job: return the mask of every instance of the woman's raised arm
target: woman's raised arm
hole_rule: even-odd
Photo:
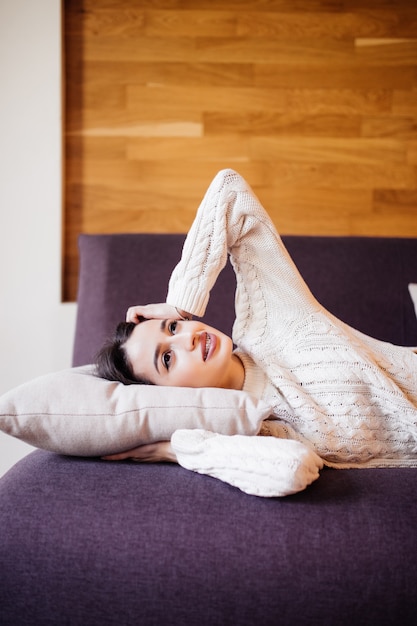
[[[211,183],[201,203],[184,245],[181,259],[171,275],[167,298],[167,302],[200,317],[204,315],[210,292],[229,255],[237,277],[237,318],[244,319],[249,306],[254,311],[268,310],[269,314],[274,311],[279,313],[276,323],[284,322],[317,309],[318,305],[298,271],[287,251],[271,219],[245,180],[234,170],[227,169],[219,172]]]

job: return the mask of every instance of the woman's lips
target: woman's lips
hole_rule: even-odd
[[[217,342],[217,338],[214,334],[203,332],[201,338],[201,346],[203,361],[210,359],[216,348]]]

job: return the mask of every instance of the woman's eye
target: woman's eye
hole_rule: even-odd
[[[170,351],[168,352],[163,353],[162,358],[163,364],[166,369],[169,370],[170,365],[171,361],[171,353]]]
[[[177,326],[178,322],[176,321],[171,321],[168,327],[169,331],[171,334],[175,334],[175,333]]]

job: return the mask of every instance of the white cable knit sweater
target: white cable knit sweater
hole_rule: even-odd
[[[200,317],[204,314],[210,291],[229,254],[237,277],[236,310],[233,339],[245,369],[244,389],[273,405],[273,419],[265,421],[261,434],[297,440],[314,449],[327,465],[338,467],[417,466],[417,355],[410,349],[375,340],[349,327],[324,309],[312,295],[288,254],[271,220],[244,179],[232,170],[223,170],[215,177],[207,191],[185,243],[181,260],[170,278],[167,302]],[[197,459],[193,468],[199,471]]]

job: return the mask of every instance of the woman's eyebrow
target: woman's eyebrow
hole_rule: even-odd
[[[160,374],[159,367],[159,363],[160,359],[159,358],[161,350],[161,343],[157,344],[156,349],[154,355],[154,366],[158,374]],[[166,324],[167,324],[167,320],[162,320],[160,326],[160,330],[161,332],[165,332]]]

